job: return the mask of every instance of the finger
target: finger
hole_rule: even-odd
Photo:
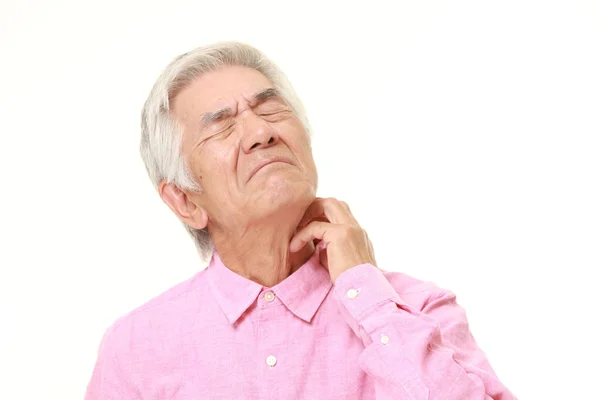
[[[313,221],[296,233],[292,239],[290,243],[290,251],[293,252],[297,251],[301,249],[310,241],[315,239],[322,240],[326,242],[325,237],[327,230],[331,228],[332,224],[327,222]]]
[[[346,212],[350,222],[359,225],[358,222],[351,211],[350,208],[347,203],[343,201],[339,201],[340,204]]]
[[[307,209],[304,216],[301,220],[299,226],[306,224],[310,221],[323,215],[329,222],[337,224],[352,224],[357,222],[349,210],[348,206],[334,198],[317,198]]]
[[[326,250],[322,251],[320,251],[319,256],[319,260],[321,265],[325,267],[326,269],[330,269],[328,267],[328,254]]]
[[[348,204],[344,201],[339,200],[339,202],[346,211],[351,213]]]
[[[322,203],[322,198],[316,198],[309,206],[306,210],[298,225],[299,227],[303,227],[313,220],[319,218],[326,219],[323,208]]]
[[[349,207],[346,202],[333,198],[327,198],[329,199],[324,199],[323,203],[324,213],[332,223],[343,224],[354,224],[358,225],[358,223],[351,212]],[[334,222],[332,218],[336,220]]]

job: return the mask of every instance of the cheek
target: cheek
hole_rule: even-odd
[[[298,143],[296,150],[295,150],[299,157],[301,157],[303,161],[307,163],[312,165],[314,163],[312,149],[309,142],[307,141],[303,141],[300,143]]]
[[[312,157],[312,153],[309,134],[304,129],[300,122],[295,121],[292,123],[287,123],[282,125],[279,129],[280,136],[290,149],[293,152],[299,157],[306,159],[308,154],[308,156]]]
[[[228,181],[232,176],[235,171],[237,153],[234,146],[224,146],[218,143],[212,144],[208,143],[196,157],[196,167],[194,172],[202,176],[200,182],[213,187]]]
[[[291,150],[301,163],[307,170],[311,170],[315,169],[314,161],[313,157],[312,150],[308,142],[299,142],[301,143],[295,142],[290,148]]]
[[[236,146],[232,144],[230,145],[225,145],[220,143],[212,147],[209,157],[210,161],[209,165],[218,166],[219,169],[226,169],[230,168],[235,164],[235,160],[237,155]]]

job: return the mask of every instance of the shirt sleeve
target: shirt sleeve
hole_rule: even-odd
[[[122,400],[126,398],[123,394],[120,381],[121,377],[115,353],[112,344],[111,327],[105,333],[99,347],[97,359],[93,370],[91,379],[86,389],[85,400]]]
[[[457,304],[455,294],[438,288],[431,292],[422,307],[411,306],[401,298],[381,270],[370,264],[361,264],[342,273],[335,282],[334,294],[340,306],[340,311],[353,330],[363,341],[365,348],[359,358],[360,367],[374,380],[378,400],[391,399],[430,400],[438,399],[449,400],[507,400],[516,398],[497,378],[484,353],[477,345],[470,331],[465,311]]]

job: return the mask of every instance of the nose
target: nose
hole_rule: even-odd
[[[266,121],[259,116],[255,114],[252,110],[248,110],[245,114],[242,123],[243,135],[242,144],[244,152],[249,153],[257,149],[266,148],[273,146],[279,142],[279,136],[276,130]]]

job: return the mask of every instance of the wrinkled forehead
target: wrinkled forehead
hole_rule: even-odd
[[[250,68],[238,66],[227,66],[207,73],[193,81],[180,91],[173,101],[173,111],[177,119],[181,122],[187,121],[191,118],[197,118],[201,115],[208,112],[214,112],[227,107],[236,108],[243,103],[250,102],[257,92],[273,87],[272,82],[260,72]]]

